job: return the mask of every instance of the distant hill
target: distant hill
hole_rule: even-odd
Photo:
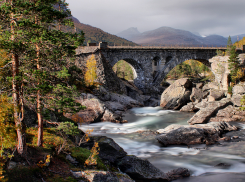
[[[141,33],[137,33],[135,28],[131,28],[121,32],[117,35],[139,44],[144,45],[174,45],[203,46],[226,46],[227,42],[227,38],[217,35],[211,35],[206,37],[202,37],[192,33],[188,31],[177,29],[176,29],[169,27],[161,27],[159,28],[154,30],[148,31]]]
[[[88,25],[79,22],[79,20],[74,17],[72,17],[73,20],[76,27],[77,31],[81,31],[82,30],[85,34],[85,44],[89,41],[93,43],[97,43],[98,44],[100,42],[108,42],[109,45],[122,45],[126,46],[128,45],[132,46],[137,45],[136,43],[129,41],[123,38],[119,37],[115,35],[110,34],[98,28]]]
[[[232,43],[238,42],[236,41],[239,40],[239,41],[243,39],[244,36],[245,38],[245,34],[241,34],[239,35],[231,36]]]

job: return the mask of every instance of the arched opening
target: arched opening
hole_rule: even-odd
[[[191,59],[192,60],[187,60],[180,64],[179,64],[176,66],[171,70],[168,73],[164,79],[161,83],[161,85],[166,85],[166,81],[167,82],[171,84],[174,81],[180,78],[186,77],[191,79],[196,82],[203,82],[210,81],[214,80],[214,75],[208,66],[199,61]]]
[[[168,56],[166,59],[166,63],[164,64],[167,64],[172,58],[172,56]]]
[[[128,63],[131,61],[129,59],[119,60],[112,68],[113,70],[119,78],[122,78],[126,80],[133,80],[137,78],[137,74],[135,69],[132,65],[132,64]]]
[[[153,58],[152,63],[152,72],[153,80],[155,78],[160,70],[160,57],[157,56]]]

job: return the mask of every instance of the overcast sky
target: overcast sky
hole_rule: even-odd
[[[151,30],[164,26],[201,33],[199,34],[203,35],[218,34],[226,37],[240,34],[245,34],[245,0],[66,0],[71,10],[74,17],[78,18],[80,22],[99,28],[111,34],[116,34],[131,27],[137,27],[140,32]]]

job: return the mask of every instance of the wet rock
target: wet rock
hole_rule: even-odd
[[[122,117],[119,115],[107,109],[106,108],[104,113],[103,114],[103,118],[102,116],[101,121],[108,121],[116,123],[120,123],[122,121]]]
[[[91,150],[92,146],[93,148],[94,142],[98,142],[100,150],[99,154],[97,155],[103,160],[105,160],[111,163],[115,163],[116,161],[117,160],[126,156],[127,154],[114,140],[105,136],[94,136],[89,138],[91,139],[87,142],[80,145],[80,147],[86,148],[90,150]]]
[[[157,140],[165,146],[170,145],[176,145],[183,144],[187,145],[200,144],[204,143],[205,144],[213,144],[217,141],[219,140],[223,133],[230,131],[238,130],[237,129],[237,127],[225,122],[219,122],[215,123],[202,124],[194,125],[180,125],[174,124],[169,126],[164,129],[156,130],[160,134],[156,136]]]
[[[183,78],[176,81],[170,86],[162,93],[161,98],[160,106],[165,108],[168,109],[178,109],[190,101],[190,99],[192,83],[189,79],[185,78]]]
[[[200,109],[188,122],[191,125],[195,124],[199,124],[208,123],[211,117],[214,117],[219,110],[224,108],[233,103],[229,100],[231,99],[222,99],[221,101],[205,102],[200,103],[194,106]]]
[[[76,172],[72,171],[71,172],[75,178],[85,178],[87,181],[92,182],[106,182],[110,181],[115,182],[135,182],[126,174],[117,172],[101,171],[88,170],[84,171],[80,171]]]
[[[168,175],[167,175],[154,166],[147,160],[141,159],[135,156],[126,156],[119,161],[118,166],[121,171],[129,175],[132,179],[136,180],[149,181],[169,181]]]
[[[179,169],[175,169],[167,173],[167,175],[171,181],[174,180],[185,177],[189,177],[190,175],[190,171],[188,169],[184,168],[177,168]]]

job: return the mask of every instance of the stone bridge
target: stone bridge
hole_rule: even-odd
[[[83,60],[86,60],[88,56],[97,52],[100,52],[103,56],[109,63],[113,67],[118,61],[123,60],[127,62],[132,68],[134,75],[134,84],[141,90],[145,93],[148,93],[153,87],[157,88],[160,84],[164,78],[174,67],[183,62],[190,59],[193,59],[201,62],[210,68],[210,64],[208,60],[215,56],[217,48],[218,49],[223,51],[227,48],[221,47],[145,47],[141,46],[131,47],[124,46],[117,47],[113,46],[109,46],[105,43],[100,43],[99,46],[90,46],[83,47],[77,51],[77,56],[83,57]]]

